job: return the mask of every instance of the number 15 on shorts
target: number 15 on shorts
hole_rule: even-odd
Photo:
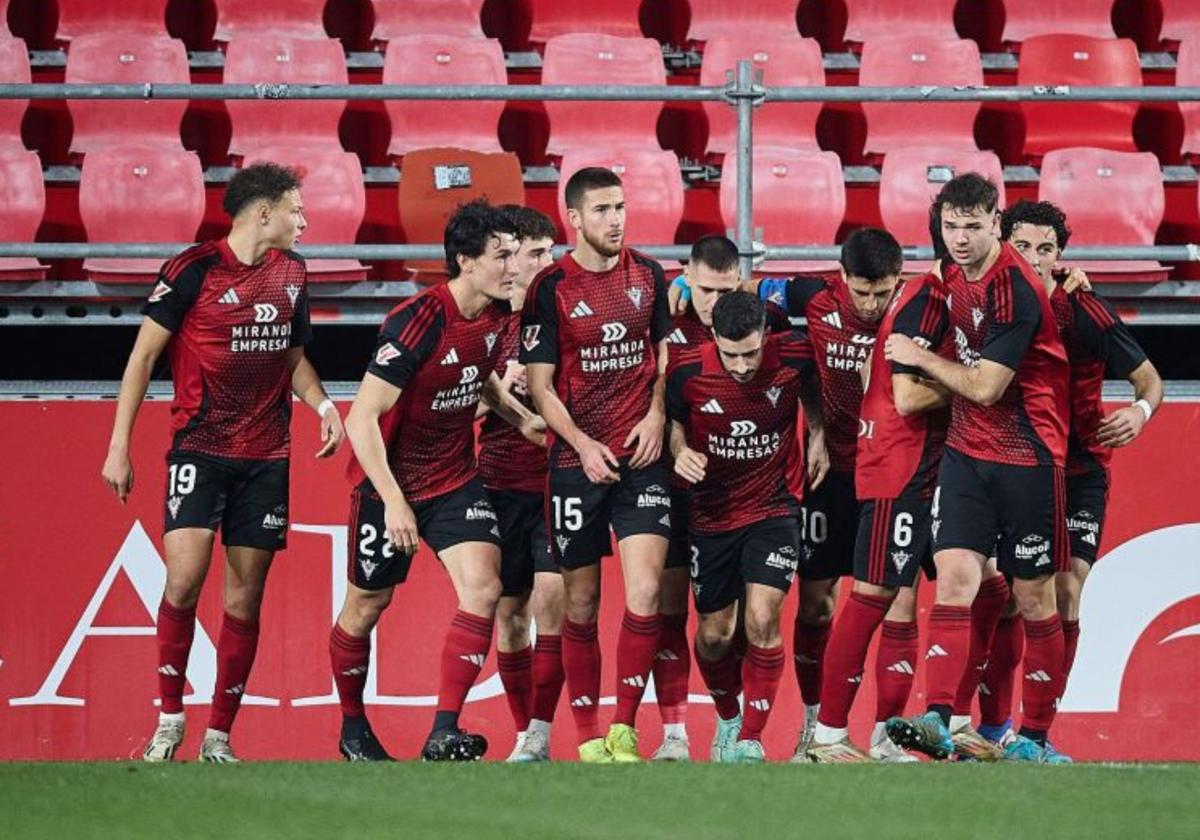
[[[582,501],[581,497],[563,497],[555,495],[551,497],[553,512],[553,525],[555,531],[579,531],[583,525]]]

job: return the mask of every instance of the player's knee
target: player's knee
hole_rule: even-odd
[[[700,656],[709,661],[716,661],[722,657],[732,642],[734,628],[732,624],[727,625],[717,621],[706,621],[702,619],[697,629],[696,638],[696,645]]]
[[[164,599],[173,606],[182,609],[190,609],[196,606],[199,599],[203,581],[199,581],[187,579],[172,579],[169,575],[164,591]]]
[[[656,613],[659,608],[660,582],[657,576],[643,575],[626,582],[626,605],[629,610],[640,615],[650,615]]]
[[[496,613],[497,643],[502,649],[511,651],[522,649],[529,644],[530,621],[526,613],[506,603],[509,599],[501,598]]]
[[[937,589],[937,603],[959,606],[970,606],[979,590],[980,579],[977,571],[955,564],[944,566],[938,566]]]
[[[802,598],[797,614],[797,619],[800,623],[809,624],[817,624],[828,623],[833,619],[836,597],[828,592],[822,591]]]
[[[1030,580],[1014,580],[1013,591],[1019,612],[1025,620],[1042,620],[1054,614],[1058,607],[1054,576],[1047,576]]]
[[[367,635],[374,627],[392,600],[393,588],[378,591],[351,590],[348,595],[338,622],[355,635]]]
[[[1054,587],[1056,604],[1059,615],[1065,620],[1076,620],[1078,616],[1081,588],[1079,582],[1072,573],[1063,573],[1056,576]]]

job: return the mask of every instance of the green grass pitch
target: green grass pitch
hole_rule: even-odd
[[[340,838],[596,838],[748,838],[922,838],[1116,838],[1138,840],[1200,836],[1200,765],[1079,765],[1072,767],[993,765],[849,766],[714,766],[705,764],[592,767],[569,763],[515,767],[492,763],[470,765],[275,763],[211,766],[188,762],[168,767],[125,763],[0,763],[0,838],[40,838]]]

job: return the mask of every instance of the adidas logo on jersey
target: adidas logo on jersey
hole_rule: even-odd
[[[909,675],[913,675],[914,671],[913,666],[905,660],[902,660],[886,667],[886,670],[891,672]]]
[[[478,667],[483,667],[486,659],[486,653],[473,653],[471,654],[463,654],[459,656],[460,659]]]
[[[572,310],[569,317],[573,319],[587,317],[592,315],[595,313],[585,301],[581,300],[575,306]]]
[[[442,365],[451,365],[459,363],[459,357],[456,348],[451,348],[442,359],[440,363]]]
[[[181,675],[172,665],[168,664],[162,666],[157,669],[158,673],[163,675],[176,677]]]
[[[1047,683],[1051,681],[1051,677],[1043,670],[1038,670],[1033,672],[1026,674],[1026,679],[1036,682],[1043,683]]]
[[[688,342],[686,337],[681,328],[677,328],[667,335],[667,339],[668,343],[677,344],[687,344]]]
[[[570,704],[572,707],[585,708],[595,705],[594,701],[589,696],[582,696],[571,700]]]
[[[835,311],[823,316],[820,320],[823,322],[832,326],[837,329],[842,329],[842,321],[840,317],[840,312]]]
[[[236,305],[240,304],[240,300],[236,292],[233,288],[229,288],[225,293],[220,296],[219,302],[223,304]]]
[[[715,414],[723,414],[724,410],[718,401],[714,397],[700,407],[700,413]]]
[[[360,558],[359,563],[363,571],[365,578],[369,581],[374,572],[378,568],[378,564],[366,558]]]
[[[645,686],[645,679],[640,675],[636,675],[622,679],[622,683],[631,687],[644,688]]]
[[[754,709],[761,712],[767,712],[770,708],[770,701],[764,698],[762,699],[757,699],[749,701],[748,705]]]
[[[286,518],[272,513],[268,513],[263,518],[261,527],[265,529],[270,529],[277,530],[286,527]]]
[[[939,645],[935,644],[929,648],[925,656],[926,660],[937,657],[948,656],[949,654]]]

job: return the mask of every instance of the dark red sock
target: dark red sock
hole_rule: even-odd
[[[1024,676],[1022,694],[1022,729],[1046,732],[1052,724],[1056,713],[1056,704],[1063,688],[1064,642],[1062,624],[1058,615],[1054,614],[1049,618],[1036,621],[1024,620],[1026,643],[1024,661]]]
[[[217,647],[217,668],[215,688],[210,715],[209,728],[228,733],[238,712],[255,657],[259,636],[258,620],[246,621],[225,613]]]
[[[580,744],[601,736],[598,719],[601,660],[596,621],[578,624],[566,619],[562,629],[562,658],[570,705]]]
[[[664,724],[683,723],[687,713],[688,690],[691,662],[690,647],[686,633],[687,619],[685,615],[662,615],[662,628],[652,671],[655,684],[659,711]]]
[[[183,608],[173,606],[163,598],[160,602],[157,619],[156,634],[158,649],[158,681],[162,712],[176,715],[183,712],[182,700],[186,681],[186,668],[195,631],[195,607]]]
[[[744,686],[745,700],[744,721],[738,740],[760,740],[771,709],[774,704],[777,690],[784,667],[784,653],[782,645],[771,648],[763,648],[749,644],[743,664],[742,681]]]
[[[1080,629],[1078,620],[1065,620],[1061,621],[1064,637],[1064,660],[1063,689],[1065,694],[1065,687],[1070,675],[1076,655]]]
[[[967,664],[971,640],[971,607],[935,604],[930,612],[928,642],[924,662],[926,669],[927,705],[951,708]]]
[[[486,660],[491,643],[494,623],[493,619],[470,614],[460,609],[456,611],[446,636],[441,658],[440,679],[437,712],[460,713],[468,692],[474,684]]]
[[[534,648],[532,668],[533,685],[532,718],[546,722],[552,722],[561,692],[565,677],[563,666],[563,650],[562,635],[548,635],[538,634]]]
[[[521,650],[514,652],[497,652],[499,674],[517,732],[524,732],[528,727],[532,711],[533,688],[532,669],[533,655],[531,646],[527,646]]]
[[[831,629],[831,621],[814,624],[801,622],[798,617],[794,626],[793,651],[795,672],[802,699],[806,706],[818,705],[821,701],[823,659]]]
[[[882,624],[879,646],[876,653],[875,672],[877,687],[876,721],[885,721],[892,717],[903,716],[910,696],[918,661],[918,630],[916,622],[898,622],[885,620]]]
[[[988,662],[996,627],[1009,602],[1009,588],[1003,576],[998,575],[983,581],[971,608],[971,639],[967,665],[957,691],[953,711],[954,715],[970,715],[972,703],[978,686]]]
[[[720,660],[713,661],[705,660],[697,649],[695,658],[697,666],[713,700],[718,716],[726,721],[738,716],[741,711],[738,698],[741,688],[741,662],[743,661],[731,646]]]
[[[365,716],[363,697],[368,674],[371,644],[370,636],[360,637],[351,636],[335,622],[330,634],[330,658],[332,671],[340,702],[342,713],[345,718],[356,718]]]
[[[638,708],[654,662],[662,629],[661,615],[639,616],[625,610],[617,646],[617,704],[613,722],[634,726]]]
[[[997,626],[987,667],[979,686],[980,723],[985,726],[1001,726],[1012,718],[1012,706],[1014,674],[1023,654],[1024,644],[1024,625],[1019,615],[1003,617]]]
[[[842,611],[833,624],[823,668],[819,722],[829,727],[843,728],[847,726],[849,713],[862,680],[864,665],[871,639],[884,617],[893,598],[856,592],[852,592]]]

